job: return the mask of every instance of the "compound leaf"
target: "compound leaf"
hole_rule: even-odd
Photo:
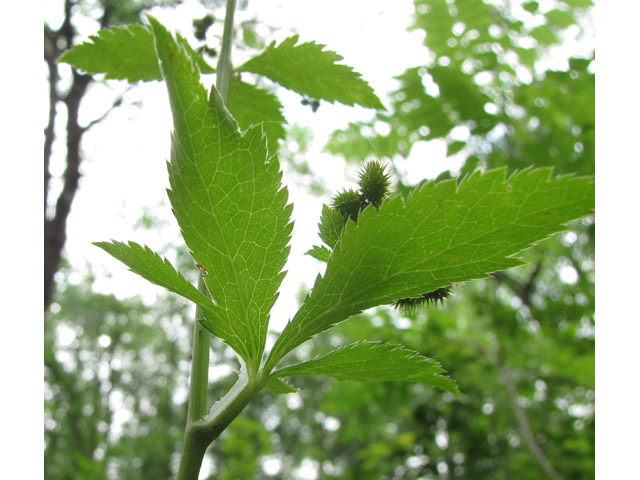
[[[223,338],[249,365],[258,366],[264,349],[270,310],[277,297],[277,290],[283,278],[292,226],[290,219],[292,208],[287,202],[287,191],[281,185],[281,174],[277,158],[269,155],[265,136],[261,125],[253,126],[242,133],[214,87],[209,97],[200,81],[200,73],[187,49],[181,44],[154,18],[149,16],[163,76],[167,84],[174,121],[171,160],[168,164],[170,186],[169,197],[184,238],[195,261],[210,273],[204,280],[214,301],[222,314],[215,320],[225,325],[224,332],[232,332]]]
[[[281,111],[282,105],[279,100],[274,94],[250,84],[232,78],[229,85],[229,97],[227,103],[227,107],[237,121],[242,129],[246,129],[253,125],[262,123],[268,142],[268,150],[271,155],[277,153],[279,146],[279,140],[283,140],[286,136],[286,131],[284,125],[286,121]]]
[[[124,79],[131,83],[142,81],[162,80],[161,74],[155,49],[153,35],[149,28],[139,25],[132,24],[127,26],[100,30],[97,35],[90,36],[90,41],[75,46],[63,54],[58,61],[63,62],[90,73],[104,73],[106,78],[113,79]],[[207,64],[203,57],[192,49],[184,37],[178,37],[178,42],[188,51],[190,56],[194,59],[203,73],[212,73],[216,70]]]
[[[345,225],[346,221],[341,213],[327,205],[323,205],[321,220],[319,227],[319,235],[320,237],[326,245],[333,249],[335,246]]]
[[[551,178],[551,169],[523,170],[507,178],[505,168],[484,173],[477,172],[457,183],[456,179],[426,182],[411,193],[405,202],[402,197],[397,196],[383,202],[379,210],[369,207],[360,213],[357,224],[348,222],[328,262],[324,276],[318,276],[312,291],[294,317],[285,328],[271,352],[266,368],[273,368],[280,358],[297,346],[345,319],[366,309],[402,298],[416,297],[428,291],[473,279],[487,277],[490,273],[523,264],[514,255],[556,232],[566,229],[565,223],[592,213],[594,204],[594,184],[591,178],[563,176]]]
[[[272,378],[296,376],[323,375],[342,380],[369,381],[408,381],[422,383],[440,388],[453,394],[459,396],[456,383],[446,376],[442,376],[443,370],[437,362],[418,353],[398,345],[376,342],[359,342],[335,350],[319,358],[282,368],[274,372]]]
[[[125,243],[111,240],[111,242],[94,242],[93,244],[99,247],[129,267],[131,271],[138,274],[152,283],[163,287],[188,299],[205,309],[213,311],[216,307],[207,297],[182,276],[167,259],[163,259],[155,252],[134,242]]]
[[[316,259],[326,263],[331,255],[331,251],[327,247],[323,246],[315,246],[308,250],[305,254],[310,256]]]
[[[180,295],[196,304],[203,310],[204,318],[201,323],[217,336],[224,338],[232,334],[225,324],[217,321],[221,313],[216,305],[208,297],[189,282],[174,268],[168,260],[162,258],[155,252],[134,242],[125,243],[116,241],[110,242],[95,242],[93,243],[129,267],[131,271],[141,276],[152,283],[165,288],[170,291]]]
[[[268,381],[266,387],[273,393],[278,395],[281,394],[296,393],[298,390],[285,382],[274,376],[271,376]]]
[[[250,72],[265,76],[286,88],[313,99],[321,99],[331,102],[337,101],[346,105],[353,105],[358,104],[366,108],[383,109],[383,105],[367,82],[362,79],[360,74],[356,72],[349,66],[336,63],[343,58],[333,51],[323,50],[325,46],[314,42],[308,42],[297,45],[299,35],[295,35],[286,39],[276,47],[275,40],[260,54],[246,62],[236,70]]]

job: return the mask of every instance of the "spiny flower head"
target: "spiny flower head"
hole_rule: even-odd
[[[350,189],[342,192],[334,196],[332,203],[334,208],[340,212],[343,216],[351,218],[355,222],[360,211],[368,205],[357,191]]]
[[[387,166],[376,160],[371,160],[365,164],[363,168],[359,173],[359,178],[358,182],[361,195],[367,203],[373,205],[378,208],[382,202],[387,196],[389,192],[390,182],[390,175],[384,172]]]
[[[394,302],[394,306],[396,309],[400,309],[407,313],[412,313],[420,307],[429,305],[431,303],[436,305],[438,301],[442,304],[444,303],[444,299],[449,298],[452,292],[452,286],[442,287],[432,291],[428,292],[417,297],[399,299]]]

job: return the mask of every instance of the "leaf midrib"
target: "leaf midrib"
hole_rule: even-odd
[[[202,175],[201,169],[197,167],[195,148],[193,141],[193,134],[188,119],[187,111],[181,89],[175,87],[177,84],[172,65],[171,72],[173,83],[177,93],[177,98],[181,109],[180,114],[184,120],[183,127],[187,130],[190,159],[195,166],[202,184],[208,192],[207,184]],[[216,215],[212,215],[216,226],[223,240],[224,249],[225,249],[233,275],[236,289],[241,306],[241,311],[245,321],[244,325],[245,327],[249,325],[247,306],[242,290],[239,284],[239,276],[231,256],[229,243]],[[206,92],[202,86],[198,84],[194,93],[195,101],[199,100],[196,92],[205,93],[204,98],[205,109],[211,108],[206,98]],[[255,346],[255,340],[252,329],[246,327],[252,346]],[[249,361],[251,357],[250,353],[246,351],[245,345],[241,343],[237,347],[243,349],[246,356],[245,360]],[[218,139],[218,151],[219,157],[221,157],[220,146],[221,142],[220,133],[220,128],[217,129]],[[214,209],[210,195],[207,196],[212,214]],[[188,55],[186,60],[191,61]],[[163,69],[166,75],[166,69]]]
[[[488,232],[484,232],[469,239],[465,242],[457,244],[452,247],[448,247],[434,255],[419,261],[403,269],[376,282],[367,284],[370,286],[345,298],[341,302],[323,310],[306,322],[306,325],[314,325],[319,318],[328,316],[334,311],[340,307],[350,303],[364,292],[367,292],[390,280],[402,275],[406,275],[408,271],[412,270],[446,253],[455,248],[461,247],[471,243],[473,241],[512,225],[512,221]],[[531,216],[535,215],[549,208],[541,208],[521,217],[517,218],[525,219]],[[285,352],[275,361],[277,362],[285,354],[292,350],[281,347],[280,350]],[[290,339],[283,346],[288,347],[292,343]],[[457,266],[460,266],[476,262],[468,262]],[[302,329],[302,325],[298,325],[298,332]],[[296,339],[296,336],[290,336],[291,340]],[[503,259],[510,258],[506,255]],[[434,272],[438,272],[437,268]]]

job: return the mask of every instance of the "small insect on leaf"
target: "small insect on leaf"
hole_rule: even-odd
[[[209,273],[202,265],[198,264],[196,264],[197,268],[199,269],[200,273],[203,278],[207,277],[209,274]]]

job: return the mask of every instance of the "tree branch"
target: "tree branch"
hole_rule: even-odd
[[[45,26],[44,41],[45,39],[44,57],[49,73],[49,108],[48,121],[44,131],[45,138],[44,149],[44,214],[46,219],[46,213],[48,201],[49,181],[51,177],[49,168],[55,134],[56,106],[59,100],[56,86],[59,78],[59,74],[56,62],[60,52],[57,47],[57,43],[58,33],[50,30]]]
[[[91,127],[102,120],[116,107],[122,103],[122,96],[115,101],[113,105],[105,114],[89,123],[86,127],[81,127],[78,122],[79,107],[92,79],[90,75],[83,75],[74,70],[72,84],[68,93],[62,98],[57,91],[57,84],[59,73],[56,61],[60,54],[72,46],[75,33],[72,22],[72,8],[76,2],[69,0],[64,1],[64,21],[56,32],[45,27],[45,60],[49,69],[49,114],[48,123],[45,129],[44,160],[44,307],[46,311],[51,301],[54,287],[54,274],[58,269],[66,239],[66,224],[79,183],[81,158],[80,145],[83,134]],[[47,218],[47,207],[49,203],[50,169],[50,162],[55,135],[56,107],[59,102],[63,102],[67,111],[67,140],[66,144],[67,154],[62,191],[55,203],[55,212],[52,218]],[[113,11],[112,2],[105,2],[100,23],[103,28],[109,25]]]
[[[116,108],[122,105],[124,97],[127,93],[135,87],[135,85],[129,85],[125,91],[115,99],[110,107],[99,117],[89,122],[86,126],[82,127],[83,133],[87,131],[95,125],[101,122],[108,117],[109,114]]]
[[[50,219],[45,218],[44,225],[44,271],[45,275],[44,284],[44,302],[46,310],[51,300],[53,291],[53,277],[58,268],[66,238],[66,223],[79,182],[80,172],[79,168],[81,159],[80,144],[84,130],[78,123],[78,116],[80,103],[91,80],[90,76],[80,74],[73,70],[73,83],[70,91],[65,97],[63,101],[67,109],[67,165],[63,178],[63,189],[56,202],[54,218]]]
[[[538,463],[549,479],[554,480],[559,480],[560,476],[548,460],[541,448],[536,441],[530,426],[527,415],[517,402],[518,394],[517,389],[510,376],[509,372],[501,361],[497,361],[496,365],[500,373],[501,378],[509,395],[510,401],[518,422],[519,428],[530,450]]]
[[[527,307],[531,308],[531,294],[535,286],[535,282],[537,277],[541,271],[542,264],[539,260],[535,265],[535,266],[528,279],[524,282],[520,282],[513,278],[503,271],[494,272],[491,276],[500,282],[508,285]]]
[[[515,414],[519,429],[529,449],[540,467],[550,480],[560,480],[560,476],[551,464],[536,440],[525,412],[518,403],[518,393],[517,388],[511,377],[509,370],[507,369],[501,356],[505,356],[502,349],[499,355],[493,355],[485,346],[478,342],[473,342],[477,352],[489,360],[498,370],[501,379],[509,395],[510,403]]]

